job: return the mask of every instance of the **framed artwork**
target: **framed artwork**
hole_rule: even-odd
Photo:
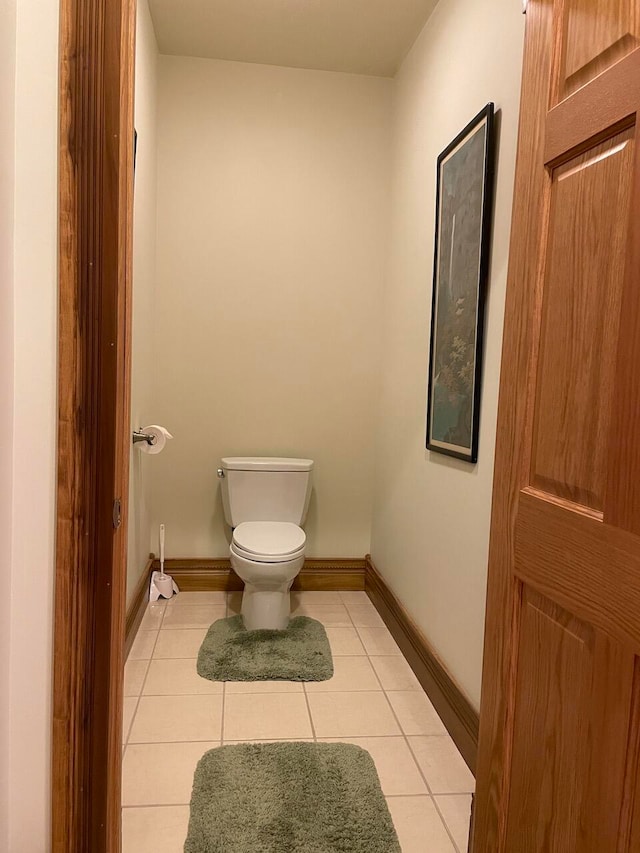
[[[493,195],[494,105],[490,102],[439,155],[437,163],[436,220],[427,415],[427,449],[475,463],[477,459],[485,293],[487,284]]]

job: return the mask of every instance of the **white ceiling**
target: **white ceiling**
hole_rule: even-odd
[[[182,55],[393,77],[438,0],[149,0],[160,51],[165,54]]]

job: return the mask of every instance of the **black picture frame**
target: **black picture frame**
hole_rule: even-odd
[[[428,385],[426,447],[430,450],[476,464],[478,449],[486,292],[488,279],[492,221],[495,147],[495,105],[489,102],[438,156],[437,166],[435,238]]]

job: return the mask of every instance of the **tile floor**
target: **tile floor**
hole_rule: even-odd
[[[192,780],[197,761],[208,748],[240,741],[277,740],[343,741],[361,745],[373,756],[404,853],[466,853],[471,795],[474,780],[382,620],[364,592],[293,593],[294,614],[314,617],[325,625],[334,656],[335,675],[329,682],[304,684],[291,682],[211,683],[196,674],[196,654],[211,622],[240,611],[240,593],[183,593],[166,603],[149,604],[125,668],[122,853],[181,853],[187,828]]]

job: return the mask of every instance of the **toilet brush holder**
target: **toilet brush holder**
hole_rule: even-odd
[[[151,578],[150,593],[150,601],[157,601],[160,597],[170,599],[174,594],[179,592],[179,588],[171,576],[158,571],[154,571]]]
[[[165,551],[165,525],[161,524],[159,530],[160,552],[160,571],[154,571],[152,575],[150,589],[150,601],[155,601],[160,597],[167,598],[171,598],[174,593],[179,593],[179,588],[171,576],[164,573]]]

